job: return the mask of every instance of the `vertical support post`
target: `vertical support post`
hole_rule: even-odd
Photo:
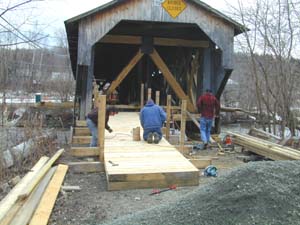
[[[186,123],[186,114],[187,104],[187,100],[182,100],[181,109],[181,121],[180,138],[180,150],[182,154],[184,150],[184,144]]]
[[[160,91],[156,91],[156,96],[155,101],[158,106],[160,102]]]
[[[101,95],[99,94],[98,100],[99,98],[98,109],[98,134],[99,152],[99,158],[100,162],[104,162],[104,147],[105,129],[105,125],[106,107],[106,95]]]
[[[171,95],[168,95],[167,98],[167,115],[166,130],[166,139],[169,140],[170,134],[170,127],[171,111]]]
[[[152,89],[150,88],[148,88],[148,93],[147,100],[151,99],[151,97]]]
[[[142,83],[141,85],[141,89],[140,96],[141,94],[140,98],[140,102],[141,106],[140,104],[141,110],[144,106],[144,83]]]

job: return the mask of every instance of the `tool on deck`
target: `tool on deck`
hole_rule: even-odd
[[[111,164],[113,165],[111,166],[118,166],[120,164],[113,163],[113,162],[109,160],[108,162]]]
[[[158,189],[153,189],[151,194],[150,195],[160,194],[160,193],[172,190],[175,190],[176,189],[176,185],[171,185],[169,188],[160,190]]]

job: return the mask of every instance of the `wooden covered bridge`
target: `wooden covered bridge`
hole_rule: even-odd
[[[244,28],[238,23],[200,1],[196,0],[115,0],[85,13],[65,21],[69,44],[69,48],[73,71],[76,82],[76,101],[79,105],[78,119],[83,120],[87,112],[91,110],[93,95],[96,100],[94,104],[99,104],[103,107],[106,103],[105,99],[98,94],[99,82],[110,82],[109,94],[117,89],[119,96],[119,104],[126,108],[139,109],[147,98],[154,98],[162,105],[169,105],[167,112],[170,119],[171,104],[181,110],[181,145],[179,149],[183,152],[185,123],[185,111],[196,112],[196,98],[208,88],[212,90],[219,98],[233,69],[233,37],[243,32]],[[131,132],[134,127],[139,125],[138,113],[120,113],[110,120],[115,126],[114,132],[125,135],[110,136],[104,132],[104,111],[99,112],[99,148],[73,147],[73,153],[79,155],[100,155],[100,161],[104,162],[109,189],[114,190],[127,188],[167,186],[174,183],[181,186],[198,184],[198,170],[173,146],[163,139],[162,144],[155,146],[142,142],[132,142]],[[83,137],[82,134],[89,135],[86,129],[76,127],[73,139],[74,144],[88,143],[91,137]],[[158,92],[160,96],[160,103],[157,99]]]

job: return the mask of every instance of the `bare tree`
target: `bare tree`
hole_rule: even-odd
[[[245,32],[242,40],[240,40],[241,48],[250,55],[250,69],[255,89],[257,108],[259,112],[259,118],[262,123],[264,129],[268,128],[270,132],[272,130],[276,133],[275,124],[279,116],[281,123],[281,134],[283,137],[285,128],[288,127],[293,135],[295,134],[295,116],[292,109],[295,105],[296,99],[300,96],[296,88],[299,84],[300,73],[296,66],[299,66],[299,61],[295,59],[297,43],[296,39],[299,38],[299,11],[297,11],[293,0],[278,0],[274,1],[266,0],[257,0],[254,6],[250,7],[244,8],[240,0],[238,8],[232,10],[233,15],[240,20],[245,27],[249,27],[251,31]],[[271,129],[271,124],[274,124],[273,129]]]

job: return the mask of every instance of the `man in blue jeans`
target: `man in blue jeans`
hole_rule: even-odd
[[[162,138],[162,134],[161,129],[165,120],[166,120],[166,114],[161,107],[155,104],[154,103],[152,99],[149,99],[146,104],[141,110],[140,114],[140,118],[141,126],[143,127],[144,131],[143,136],[144,140],[148,142],[149,143],[153,143],[157,144]]]
[[[220,104],[216,97],[213,95],[211,90],[207,89],[205,93],[201,96],[198,98],[197,102],[198,112],[201,113],[200,124],[200,128],[201,140],[203,141],[204,145],[204,149],[206,149],[210,140],[210,136],[212,125],[212,124],[214,117],[219,117],[220,108]]]
[[[90,113],[89,112],[86,119],[87,125],[92,135],[92,141],[91,139],[90,147],[95,147],[97,146],[98,138],[98,131],[97,127],[98,123],[98,108],[94,108]],[[105,129],[109,131],[110,133],[113,131],[109,126],[108,124],[109,116],[110,111],[114,111],[115,110],[111,108],[107,108],[106,110],[105,121]]]

